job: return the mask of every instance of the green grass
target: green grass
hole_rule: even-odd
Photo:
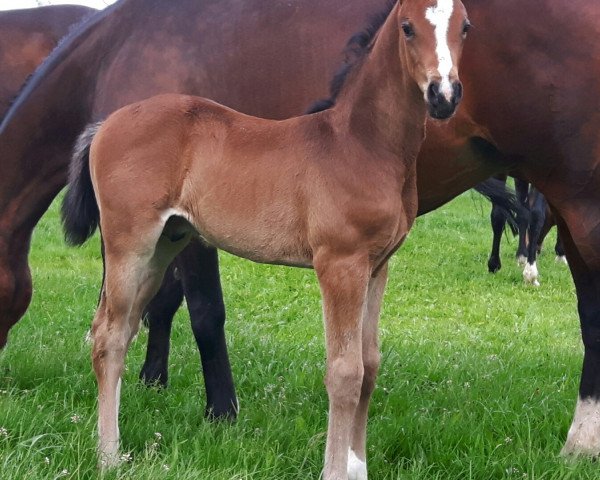
[[[486,204],[466,194],[448,206],[418,220],[405,245],[391,261],[391,275],[384,303],[381,325],[383,364],[370,412],[368,457],[371,479],[567,479],[598,478],[600,466],[591,462],[567,463],[558,456],[573,414],[582,355],[573,285],[566,267],[554,263],[552,234],[539,261],[542,285],[539,289],[524,286],[514,258],[516,240],[503,241],[503,269],[496,275],[487,274],[486,263],[491,237]],[[313,271],[258,265],[222,254],[222,274],[228,318],[227,333],[241,410],[236,424],[213,424],[203,420],[204,397],[197,353],[185,311],[180,311],[175,321],[170,369],[170,387],[164,391],[143,388],[136,379],[145,351],[146,332],[142,332],[128,355],[120,418],[123,449],[132,459],[104,478],[151,479],[318,479],[322,464],[326,424],[327,396],[323,385],[324,361],[323,332],[318,288]],[[81,249],[68,249],[62,244],[56,203],[35,231],[31,259],[34,287],[32,307],[11,333],[7,349],[0,355],[0,478],[7,479],[96,478],[96,387],[84,338],[94,311],[101,274],[97,237]]]

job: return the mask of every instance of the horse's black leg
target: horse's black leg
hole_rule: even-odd
[[[149,329],[148,342],[145,362],[140,373],[140,379],[148,385],[156,385],[166,386],[168,379],[168,360],[171,329],[173,318],[183,299],[183,290],[180,281],[176,278],[174,263],[167,270],[159,291],[147,306],[144,313],[144,320],[147,324]]]
[[[219,418],[233,418],[237,416],[238,406],[232,374],[230,366],[224,332],[225,312],[219,275],[218,257],[216,249],[209,248],[195,240],[177,257],[176,262],[181,278],[190,315],[192,328],[200,353],[205,382],[207,401],[205,416]]]
[[[500,253],[500,244],[506,221],[506,211],[494,203],[492,203],[491,217],[491,222],[493,234],[493,240],[492,249],[488,261],[488,269],[490,273],[495,273],[500,270],[501,266]],[[506,182],[506,175],[500,175],[495,177],[502,181]]]
[[[576,288],[584,351],[584,357],[578,399],[573,420],[562,454],[575,455],[581,454],[595,456],[600,455],[600,264],[597,256],[590,265],[584,259],[565,223],[560,218],[556,218],[557,225],[563,242]],[[586,242],[587,238],[582,237],[580,241]]]
[[[526,259],[528,255],[527,243],[527,232],[530,220],[529,209],[529,182],[515,178],[515,189],[517,197],[520,202],[524,207],[522,214],[518,216],[519,240],[518,248],[516,254],[517,260],[520,265],[524,265],[526,263]]]
[[[523,272],[523,276],[526,282],[539,287],[538,275],[539,276],[536,262],[540,235],[545,222],[546,210],[546,201],[543,195],[536,189],[532,187],[529,194],[530,212],[530,220],[528,232],[529,238],[527,253],[527,262]]]
[[[557,231],[556,243],[555,246],[556,260],[559,262],[567,263],[566,255],[562,240],[562,238],[559,231]]]

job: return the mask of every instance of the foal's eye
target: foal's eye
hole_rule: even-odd
[[[410,38],[414,37],[414,30],[412,26],[409,22],[404,22],[400,25],[406,38]]]
[[[462,33],[463,37],[467,35],[467,34],[471,28],[471,24],[469,21],[465,21],[464,25],[463,26]]]

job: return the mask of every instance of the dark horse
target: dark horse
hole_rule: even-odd
[[[0,119],[3,117],[25,80],[56,46],[59,41],[67,32],[70,26],[95,11],[87,7],[71,5],[41,7],[34,9],[14,10],[0,12]]]
[[[539,275],[537,263],[537,255],[541,252],[542,244],[551,227],[555,225],[554,217],[544,196],[540,191],[526,181],[515,177],[515,188],[517,196],[524,207],[518,221],[519,244],[516,254],[518,265],[524,266],[523,275],[525,282],[535,286],[539,286]],[[500,243],[506,223],[506,216],[505,209],[493,202],[491,214],[491,222],[493,234],[492,249],[488,261],[488,269],[491,273],[495,273],[501,269],[500,251]],[[559,233],[557,235],[555,250],[557,262],[567,263]],[[506,183],[507,175],[496,176],[502,181]]]
[[[379,9],[382,2],[344,1],[270,2],[267,10],[262,1],[223,1],[210,9],[202,2],[125,0],[104,11],[63,44],[35,76],[0,128],[1,170],[0,187],[0,342],[4,345],[8,331],[28,306],[30,281],[26,257],[33,227],[64,183],[71,144],[87,122],[104,118],[109,112],[126,103],[164,91],[182,91],[209,96],[246,112],[268,117],[282,117],[301,112],[313,99],[322,96],[337,55],[337,44],[358,27],[367,12]],[[427,212],[494,173],[515,170],[534,183],[553,207],[577,289],[585,354],[577,411],[564,452],[600,453],[600,419],[596,407],[600,394],[600,248],[597,228],[599,181],[596,165],[599,138],[593,127],[598,121],[599,88],[594,60],[600,55],[600,46],[589,38],[597,38],[600,10],[594,0],[545,0],[532,4],[515,0],[464,1],[477,28],[463,55],[462,75],[469,92],[459,113],[447,126],[429,125],[428,136],[418,160],[419,213]],[[203,366],[213,379],[214,392],[207,399],[214,411],[228,412],[234,400],[223,339],[223,311],[215,252],[198,250],[185,264],[202,267],[182,274],[195,333],[203,351]],[[568,28],[569,36],[557,43],[555,34]],[[44,115],[62,119],[61,123],[43,121]],[[175,311],[172,304],[162,311]],[[571,75],[563,75],[567,64]],[[517,37],[509,42],[506,35]]]

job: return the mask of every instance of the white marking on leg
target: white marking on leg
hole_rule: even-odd
[[[348,453],[348,466],[347,470],[348,474],[348,480],[368,480],[367,471],[367,466],[366,462],[359,459],[356,455],[354,451],[349,448]]]
[[[523,267],[526,265],[527,261],[527,257],[523,255],[519,255],[517,258],[517,265],[521,267]]]
[[[453,11],[453,0],[438,0],[437,5],[428,8],[425,15],[428,21],[434,26],[434,30],[436,41],[436,51],[438,62],[438,71],[441,77],[440,91],[449,102],[452,97],[453,91],[449,76],[453,66],[453,62],[450,50],[448,44],[448,36],[449,24]]]
[[[524,279],[526,283],[530,284],[536,287],[540,285],[538,278],[539,274],[537,269],[536,262],[532,264],[527,263],[524,269],[523,274]]]
[[[596,456],[600,455],[600,403],[596,400],[590,398],[583,400],[579,397],[576,408],[573,421],[568,433],[566,442],[561,452],[562,455],[572,455],[577,456],[581,455],[588,456]]]
[[[557,263],[564,263],[562,264],[568,265],[568,262],[566,256],[562,255],[562,256],[557,255],[555,260],[556,260]]]

